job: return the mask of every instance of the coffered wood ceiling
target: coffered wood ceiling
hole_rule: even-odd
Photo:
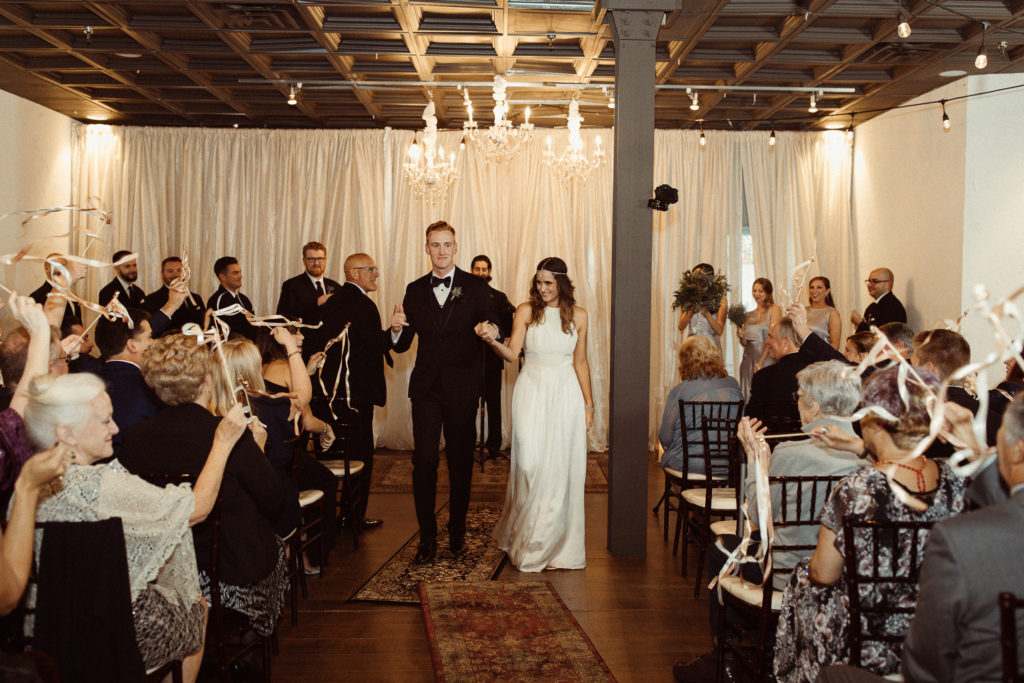
[[[500,73],[508,77],[512,117],[518,122],[527,103],[533,106],[532,121],[545,126],[563,126],[568,100],[579,87],[585,125],[611,126],[615,51],[604,9],[587,0],[118,0],[120,1],[0,2],[0,88],[80,120],[139,125],[329,128],[422,128],[421,111],[432,96],[442,128],[460,128],[467,115],[457,84],[469,83],[477,121],[490,114],[492,77]],[[682,9],[667,15],[656,44],[656,83],[665,86],[741,86],[765,90],[699,91],[700,110],[692,111],[685,89],[659,89],[656,98],[656,126],[664,128],[692,127],[702,118],[706,128],[820,128],[830,120],[825,115],[858,112],[856,123],[950,81],[939,72],[957,70],[973,73],[983,22],[1015,30],[986,33],[990,73],[1024,71],[1024,0],[944,0],[941,8],[923,0],[903,0],[914,31],[907,40],[897,37],[897,0],[683,0]],[[850,87],[854,92],[822,96],[817,115],[808,114],[809,95],[771,89]],[[296,106],[286,104],[289,88],[302,82]],[[830,119],[849,125],[849,116]]]

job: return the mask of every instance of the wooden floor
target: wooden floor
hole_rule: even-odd
[[[672,681],[672,664],[679,659],[689,659],[710,649],[707,590],[702,590],[701,599],[692,599],[694,558],[691,552],[689,579],[679,577],[679,560],[671,555],[671,543],[662,541],[661,518],[649,515],[646,559],[612,559],[606,548],[607,494],[587,494],[587,568],[579,571],[553,571],[525,575],[507,564],[497,580],[512,582],[550,580],[619,681]],[[351,595],[417,530],[411,494],[372,494],[368,515],[386,520],[383,526],[362,535],[360,549],[353,552],[349,535],[342,536],[323,578],[309,581],[309,599],[300,602],[298,627],[293,627],[286,618],[279,627],[280,654],[273,659],[273,679],[278,682],[379,681],[431,681],[433,672],[424,619],[419,606],[385,606],[346,602]],[[653,459],[649,465],[649,510],[662,493],[663,475]]]

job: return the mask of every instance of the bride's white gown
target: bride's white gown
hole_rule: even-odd
[[[510,471],[503,513],[493,533],[498,543],[519,571],[541,571],[547,567],[576,569],[585,567],[584,532],[584,490],[586,467],[586,433],[583,395],[571,361],[578,336],[574,328],[569,335],[562,331],[558,308],[547,307],[542,324],[528,326],[525,338],[525,363],[516,382],[512,402],[512,438]]]

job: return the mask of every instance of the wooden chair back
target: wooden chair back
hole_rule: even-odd
[[[1024,607],[1024,599],[1017,598],[1013,593],[1003,592],[999,594],[998,600],[1000,615],[1000,641],[1002,660],[1002,683],[1018,683],[1023,680],[1020,673],[1018,658],[1018,650],[1019,644],[1017,624],[1017,610]]]

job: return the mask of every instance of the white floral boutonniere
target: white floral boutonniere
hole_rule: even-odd
[[[453,301],[459,298],[462,294],[462,288],[459,286],[457,286],[452,288],[450,296]]]

